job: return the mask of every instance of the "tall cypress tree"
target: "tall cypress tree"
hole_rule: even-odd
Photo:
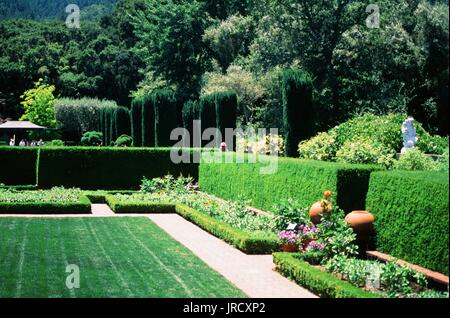
[[[131,127],[132,128],[131,132],[133,140],[133,146],[136,147],[141,147],[142,145],[142,122],[143,122],[142,118],[143,98],[141,97],[137,97],[132,101],[131,110],[131,118],[132,122]]]
[[[155,120],[155,112],[153,99],[151,94],[147,94],[143,96],[142,105],[142,146],[147,147],[155,147],[155,136],[154,132]]]
[[[288,69],[283,72],[282,78],[283,112],[283,119],[285,135],[285,145],[286,155],[290,157],[298,157],[298,146],[299,142],[308,138],[313,134],[313,109],[312,90],[313,88],[311,75],[304,71],[296,69]]]
[[[199,118],[201,121],[201,128],[203,132],[208,128],[215,128],[217,124],[216,119],[216,106],[215,95],[208,95],[201,98],[199,104]],[[202,147],[206,146],[210,141],[206,140],[206,141],[202,140]]]
[[[152,98],[154,106],[155,112],[155,147],[167,147],[172,146],[174,142],[170,140],[170,135],[173,129],[177,127],[177,116],[176,118],[177,103],[174,95],[171,91],[165,90],[160,90],[153,93]]]
[[[123,107],[118,107],[115,114],[116,122],[116,134],[117,138],[121,136],[122,135],[127,135],[129,136],[131,132],[131,127],[130,112],[127,108]]]
[[[216,107],[216,127],[220,130],[222,137],[222,141],[225,141],[225,132],[226,128],[236,129],[237,113],[237,96],[235,92],[224,92],[222,93],[218,93],[215,95]],[[232,144],[235,144],[234,140]]]

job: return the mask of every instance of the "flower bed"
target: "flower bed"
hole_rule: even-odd
[[[19,191],[8,189],[0,189],[0,214],[87,214],[91,213],[91,203],[87,197],[78,189],[52,188],[54,189],[43,191]]]

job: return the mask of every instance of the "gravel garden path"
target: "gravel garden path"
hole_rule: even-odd
[[[147,217],[175,239],[186,247],[207,264],[226,278],[251,298],[317,298],[317,296],[287,279],[275,271],[271,255],[247,255],[208,233],[176,214],[126,214],[116,215],[106,204],[93,204],[91,215],[0,215],[0,217],[50,217],[54,218],[69,217],[121,217],[126,216]]]

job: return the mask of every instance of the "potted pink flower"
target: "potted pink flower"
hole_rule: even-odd
[[[313,225],[300,225],[298,228],[298,241],[301,245],[303,250],[307,248],[310,243],[317,240],[320,233],[320,230],[317,226]]]
[[[298,234],[294,231],[290,230],[285,230],[280,232],[279,232],[278,236],[280,240],[282,243],[282,249],[285,253],[286,252],[294,253],[299,251],[299,245],[300,247]]]

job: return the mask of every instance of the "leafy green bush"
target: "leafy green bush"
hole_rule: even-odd
[[[133,138],[127,135],[120,135],[122,136],[118,137],[114,144],[115,147],[131,147],[133,143]]]
[[[1,166],[0,179],[0,183],[3,183],[7,185],[36,185],[36,162],[38,155],[38,149],[34,148],[4,147],[0,147],[0,160]]]
[[[433,159],[422,152],[416,148],[408,151],[400,156],[399,160],[394,163],[394,168],[400,170],[408,170],[415,171],[419,170],[426,171],[435,171],[439,170],[439,165]]]
[[[360,209],[364,209],[369,177],[371,172],[379,168],[366,165],[351,165],[302,160],[290,158],[273,158],[266,156],[259,156],[260,160],[256,163],[237,163],[238,154],[227,154],[223,156],[233,156],[237,158],[227,158],[231,163],[218,163],[211,163],[201,162],[200,169],[199,183],[202,190],[226,199],[233,199],[240,195],[244,199],[251,200],[251,205],[269,211],[283,199],[294,199],[302,206],[310,206],[322,197],[324,191],[329,190],[337,193],[337,204],[346,212]],[[260,169],[268,166],[269,164],[277,165],[278,169],[275,174],[262,174]]]
[[[164,176],[168,174],[198,177],[198,164],[174,164],[171,160],[170,155],[171,149],[120,148],[96,148],[67,147],[63,148],[40,148],[40,157],[38,171],[38,183],[41,188],[47,188],[55,186],[78,187],[86,189],[138,189],[143,177],[151,178]]]
[[[371,175],[367,198],[366,209],[374,214],[375,220],[377,250],[433,270],[448,274],[449,232],[449,202],[448,198],[449,188],[448,174],[440,172],[427,172],[387,171],[385,172],[375,172]]]
[[[438,170],[440,171],[449,172],[449,148],[448,148],[444,151],[443,156],[443,158],[439,160],[438,166]]]
[[[365,291],[353,285],[338,278],[334,275],[323,271],[298,258],[290,253],[273,253],[273,259],[277,269],[277,270],[285,276],[290,278],[300,285],[310,290],[314,293],[323,298],[381,298],[380,294]]]
[[[289,69],[284,71],[282,75],[283,109],[283,119],[286,145],[285,146],[286,155],[290,157],[296,157],[298,144],[300,141],[305,140],[313,134],[312,119],[314,111],[313,109],[312,92],[313,88],[311,75],[305,71],[294,69]]]
[[[391,166],[394,160],[395,153],[391,152],[381,144],[373,143],[368,139],[356,139],[358,140],[346,141],[340,149],[336,153],[336,158],[337,162],[343,163],[360,164],[381,164],[387,166]]]
[[[95,131],[89,131],[91,132],[86,132],[81,139],[81,144],[84,146],[101,146],[102,144],[103,138],[103,134],[99,132]]]
[[[158,178],[148,179],[144,177],[142,181],[141,188],[141,192],[150,193],[156,193],[166,191],[182,192],[185,191],[188,184],[192,183],[193,179],[191,178],[186,178],[181,176],[175,179],[172,175],[168,175],[163,178]]]
[[[64,141],[57,139],[53,140],[49,142],[47,142],[43,145],[46,147],[64,147],[65,145]]]
[[[337,149],[336,142],[336,137],[331,133],[327,133],[323,132],[312,138],[311,139],[300,142],[299,146],[299,150],[300,158],[315,160],[326,161],[335,161],[336,153]]]

